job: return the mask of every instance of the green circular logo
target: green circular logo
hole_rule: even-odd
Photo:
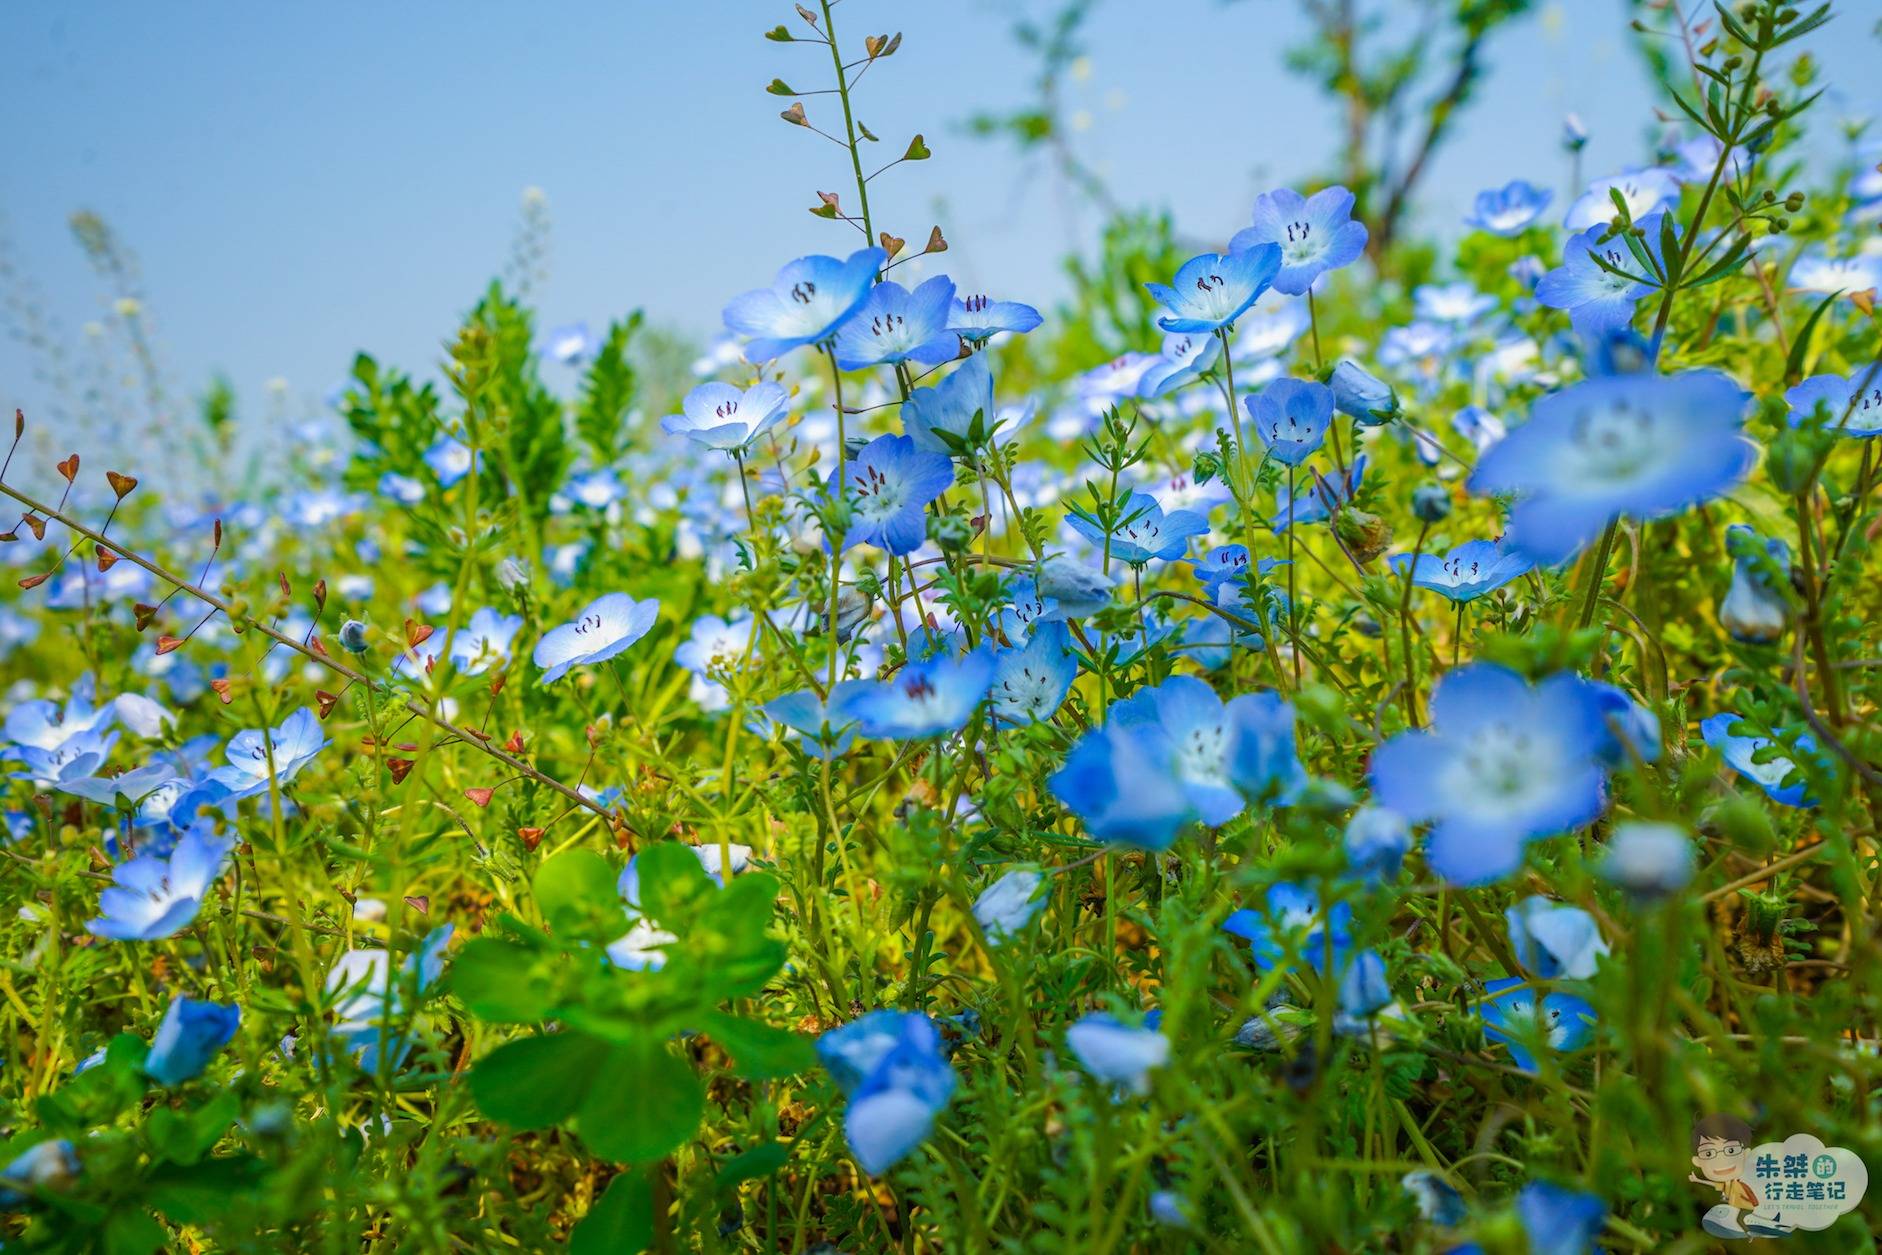
[[[1820,1179],[1828,1179],[1834,1177],[1837,1171],[1836,1159],[1831,1155],[1826,1153],[1814,1157],[1812,1164],[1812,1170],[1815,1176]]]

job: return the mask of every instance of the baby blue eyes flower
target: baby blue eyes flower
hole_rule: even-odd
[[[837,717],[854,721],[860,736],[898,740],[924,739],[960,730],[987,696],[997,667],[991,651],[983,648],[958,657],[939,657],[907,664],[887,679],[866,682],[844,694]]]
[[[1502,237],[1512,237],[1537,221],[1552,199],[1553,193],[1518,178],[1498,188],[1481,191],[1474,198],[1472,212],[1465,217],[1466,224]]]
[[[1322,273],[1349,265],[1360,257],[1369,238],[1366,226],[1351,219],[1355,196],[1344,187],[1334,186],[1304,198],[1290,189],[1279,189],[1257,197],[1253,211],[1253,224],[1237,233],[1231,240],[1231,249],[1242,250],[1267,243],[1280,248],[1280,266],[1271,283],[1277,291],[1290,295],[1304,295]]]
[[[1241,813],[1248,797],[1291,802],[1306,780],[1295,751],[1292,707],[1270,690],[1241,694],[1225,704],[1208,684],[1192,676],[1175,676],[1113,704],[1109,721],[1144,732],[1159,746],[1171,774],[1180,783],[1199,819],[1210,827],[1220,826]]]
[[[1536,287],[1536,299],[1545,307],[1569,311],[1575,332],[1594,339],[1630,324],[1638,301],[1659,287],[1658,280],[1643,266],[1619,236],[1603,239],[1608,233],[1606,225],[1597,225],[1569,239],[1563,249],[1563,264],[1544,275]],[[1654,215],[1640,222],[1647,248],[1658,259],[1661,215]]]
[[[1563,222],[1565,229],[1580,232],[1596,226],[1604,226],[1617,216],[1611,193],[1618,191],[1626,204],[1631,220],[1638,223],[1657,211],[1670,208],[1679,196],[1679,180],[1668,170],[1658,167],[1644,167],[1593,181],[1584,193],[1572,203]]]
[[[1350,360],[1342,360],[1334,369],[1328,380],[1337,410],[1354,418],[1366,426],[1376,426],[1389,421],[1399,413],[1401,405],[1393,388]]]
[[[509,661],[512,642],[524,624],[521,615],[504,615],[486,607],[474,611],[467,625],[451,636],[448,647],[448,656],[463,675],[479,675],[485,673],[494,664]]]
[[[34,699],[15,704],[8,710],[4,725],[4,737],[16,746],[55,751],[76,735],[106,729],[117,715],[114,702],[94,707],[95,683],[88,673],[75,682],[64,708],[49,699]]]
[[[1734,639],[1744,643],[1769,644],[1781,638],[1790,614],[1789,604],[1770,580],[1779,577],[1788,579],[1790,570],[1788,545],[1780,538],[1765,539],[1745,524],[1734,524],[1726,529],[1727,550],[1735,559],[1731,584],[1719,607],[1719,622]],[[1760,556],[1777,571],[1774,577],[1756,559]]]
[[[216,1054],[232,1040],[240,1024],[239,1006],[200,1001],[179,994],[171,1002],[153,1038],[144,1065],[147,1074],[163,1086],[174,1087],[201,1074]]]
[[[1445,555],[1420,553],[1414,566],[1408,553],[1395,555],[1388,560],[1391,569],[1402,576],[1411,564],[1411,579],[1415,586],[1437,592],[1454,603],[1465,603],[1505,585],[1534,568],[1529,558],[1503,541],[1478,541],[1465,542]]]
[[[1345,474],[1323,475],[1315,473],[1311,483],[1300,484],[1292,494],[1284,483],[1276,492],[1276,509],[1271,529],[1281,533],[1294,523],[1308,524],[1325,520],[1334,509],[1351,501],[1363,480],[1367,459],[1362,453]]]
[[[1158,316],[1158,324],[1165,332],[1209,335],[1232,324],[1272,284],[1281,265],[1281,249],[1256,241],[1245,246],[1236,242],[1228,254],[1202,254],[1181,265],[1171,284],[1145,283],[1146,289],[1168,313]]]
[[[1511,977],[1485,982],[1486,997],[1479,1005],[1488,1039],[1506,1044],[1515,1067],[1532,1074],[1539,1070],[1530,1048],[1538,1036],[1553,1055],[1576,1050],[1590,1038],[1596,1012],[1584,999],[1565,993],[1549,993],[1539,1001],[1528,977]]]
[[[1800,776],[1794,783],[1785,783],[1797,769],[1790,757],[1764,752],[1777,745],[1770,738],[1753,734],[1736,734],[1729,729],[1741,720],[1738,715],[1729,712],[1713,715],[1700,724],[1703,741],[1721,754],[1727,766],[1757,786],[1772,800],[1787,807],[1810,808],[1818,804],[1809,794],[1807,785]],[[1807,755],[1814,755],[1818,746],[1813,738],[1806,734],[1797,737],[1796,746]]]
[[[838,328],[834,344],[837,364],[847,371],[911,360],[934,366],[956,358],[961,352],[960,336],[948,329],[954,294],[954,283],[945,276],[934,276],[911,291],[892,281],[882,281],[871,289],[865,302]]]
[[[403,505],[416,505],[424,500],[426,493],[425,486],[415,478],[389,471],[382,475],[378,483],[378,491],[380,495]]]
[[[204,899],[225,870],[235,841],[219,839],[194,827],[180,838],[168,858],[141,854],[113,868],[113,885],[100,892],[98,917],[85,925],[92,934],[111,940],[157,940],[174,935],[195,920]]]
[[[1156,850],[1166,849],[1196,816],[1188,796],[1170,772],[1168,741],[1148,728],[1121,726],[1112,722],[1084,734],[1069,753],[1063,766],[1048,779],[1054,796],[1080,817],[1090,834],[1097,839]]]
[[[827,702],[809,688],[771,700],[763,708],[764,715],[777,724],[792,731],[800,751],[813,758],[833,760],[848,752],[855,739],[855,721],[839,713],[851,696],[875,682],[856,680],[839,682]]]
[[[269,793],[271,776],[277,786],[290,782],[327,745],[316,713],[310,708],[302,708],[287,717],[279,727],[270,732],[254,729],[243,730],[231,738],[226,751],[227,765],[213,770],[209,779],[228,788],[233,799],[240,799]]]
[[[549,330],[544,339],[543,354],[548,359],[564,365],[577,364],[593,356],[599,344],[585,322],[577,322],[559,325]]]
[[[545,685],[561,679],[574,666],[608,661],[629,648],[652,628],[660,608],[656,598],[637,601],[625,592],[604,595],[587,605],[574,621],[557,626],[544,634],[534,649],[532,661],[545,670],[539,682]]]
[[[1799,426],[1821,408],[1825,418],[1825,429],[1843,437],[1866,438],[1882,436],[1882,366],[1871,366],[1846,377],[1831,375],[1812,376],[1783,394],[1790,407],[1788,418],[1791,426]]]
[[[1170,332],[1165,337],[1160,355],[1144,372],[1139,383],[1138,396],[1147,399],[1163,396],[1192,382],[1214,366],[1221,353],[1221,341],[1218,337],[1194,332]]]
[[[1015,301],[991,299],[984,295],[975,294],[954,297],[945,329],[976,345],[983,344],[994,335],[1002,332],[1027,333],[1041,325],[1043,318],[1034,307]]]
[[[37,1190],[62,1190],[75,1182],[81,1173],[82,1166],[72,1142],[61,1138],[41,1141],[31,1146],[0,1170],[0,1178],[14,1185]],[[14,1191],[0,1190],[0,1203],[10,1207],[21,1200]]]
[[[853,510],[850,526],[842,545],[846,549],[861,543],[901,556],[918,549],[926,537],[926,506],[950,487],[954,480],[954,465],[945,453],[923,451],[911,436],[882,435],[869,442],[846,466],[846,493]]]
[[[1838,293],[1847,295],[1873,291],[1882,286],[1882,253],[1863,253],[1841,258],[1832,258],[1820,247],[1804,252],[1791,267],[1787,285],[1796,290],[1827,295]]]
[[[1468,1209],[1461,1195],[1435,1172],[1420,1170],[1406,1173],[1401,1182],[1404,1189],[1414,1197],[1421,1219],[1446,1228],[1460,1226],[1468,1217]]]
[[[1644,822],[1616,824],[1608,842],[1606,853],[1599,866],[1600,874],[1608,881],[1643,899],[1659,898],[1677,892],[1690,883],[1695,869],[1695,857],[1692,839],[1684,830],[1672,824]]]
[[[1537,1181],[1525,1186],[1516,1199],[1516,1211],[1527,1235],[1533,1255],[1585,1255],[1598,1249],[1597,1241],[1605,1225],[1606,1207],[1599,1197]]]
[[[1077,674],[1077,664],[1069,644],[1069,632],[1064,622],[1037,623],[1024,647],[996,651],[991,691],[993,714],[1008,723],[1029,723],[1047,720],[1060,708]]]
[[[1040,565],[1034,583],[1038,596],[1053,603],[1045,618],[1072,619],[1090,617],[1111,603],[1115,580],[1103,571],[1062,555],[1046,558]]]
[[[1201,582],[1210,600],[1219,602],[1224,585],[1245,583],[1250,569],[1249,552],[1245,545],[1237,543],[1218,547],[1209,551],[1202,559],[1190,560],[1196,577]],[[1285,564],[1283,560],[1263,559],[1254,565],[1257,572],[1264,575]]]
[[[1267,971],[1297,956],[1320,972],[1342,968],[1351,943],[1351,906],[1344,902],[1335,902],[1322,914],[1320,897],[1311,889],[1291,881],[1272,884],[1264,895],[1262,909],[1241,908],[1231,914],[1222,925],[1224,931],[1249,942],[1255,964]]]
[[[1269,456],[1289,466],[1298,466],[1321,447],[1334,412],[1335,394],[1329,387],[1315,382],[1291,378],[1276,379],[1260,392],[1243,399],[1256,436],[1266,448]]]
[[[1567,979],[1584,980],[1595,976],[1599,957],[1610,954],[1610,947],[1601,936],[1592,916],[1578,908],[1533,895],[1506,909],[1505,916],[1512,951],[1525,970],[1543,980]]]
[[[919,1146],[929,1136],[935,1119],[951,1098],[956,1082],[945,1056],[940,1031],[928,1015],[880,1009],[822,1035],[815,1044],[818,1055],[849,1103],[844,1120],[845,1137],[859,1166],[870,1176],[881,1174]]]
[[[451,436],[442,436],[423,454],[423,459],[432,470],[442,488],[449,488],[459,481],[471,470],[472,452],[469,446]]]
[[[1040,893],[1045,878],[1035,869],[1017,869],[1007,873],[984,891],[973,904],[973,914],[992,945],[1002,945],[1028,927],[1046,903],[1046,896]]]
[[[883,249],[872,247],[855,252],[842,261],[822,254],[799,258],[781,269],[770,287],[749,291],[735,298],[724,308],[724,321],[730,332],[751,338],[744,351],[751,362],[768,362],[795,348],[829,341],[841,324],[865,303],[887,256]]]
[[[766,381],[743,390],[723,382],[708,382],[693,389],[682,402],[682,413],[662,418],[661,429],[669,435],[680,435],[706,447],[730,453],[742,453],[785,415],[789,397],[782,385]]]
[[[1109,537],[1109,554],[1113,558],[1135,566],[1157,559],[1172,560],[1182,557],[1191,538],[1209,532],[1209,522],[1200,515],[1186,510],[1175,510],[1166,514],[1153,496],[1134,491],[1126,504],[1123,517],[1113,528]],[[1069,526],[1098,546],[1105,546],[1106,533],[1090,518],[1075,515],[1068,519]]]
[[[1354,876],[1373,883],[1381,883],[1396,877],[1412,844],[1411,832],[1404,817],[1391,810],[1376,806],[1367,806],[1355,812],[1346,825],[1343,842],[1349,872]]]
[[[1481,292],[1466,281],[1442,285],[1430,284],[1420,285],[1414,292],[1415,315],[1418,319],[1441,323],[1469,324],[1497,307],[1496,299]]]
[[[964,457],[988,445],[995,435],[998,421],[991,370],[986,354],[976,354],[965,361],[937,385],[915,389],[900,409],[906,435],[920,452]]]
[[[1107,1013],[1089,1013],[1071,1026],[1066,1033],[1067,1045],[1087,1072],[1097,1079],[1139,1096],[1147,1094],[1150,1087],[1149,1073],[1167,1063],[1170,1047],[1168,1039],[1157,1029],[1130,1027]]]
[[[384,1061],[398,1067],[413,1045],[395,1021],[405,1013],[405,989],[414,987],[421,995],[442,976],[444,950],[455,928],[447,924],[429,932],[416,951],[406,956],[395,975],[389,952],[382,948],[353,949],[339,956],[328,972],[325,985],[334,1019],[330,1032],[343,1049],[352,1052],[364,1071],[377,1072]]]
[[[1600,702],[1592,687],[1571,674],[1559,674],[1532,688],[1519,675],[1498,665],[1476,663],[1445,673],[1431,697],[1432,727],[1400,733],[1374,750],[1369,771],[1376,802],[1416,822],[1432,822],[1426,857],[1432,869],[1452,885],[1475,886],[1499,880],[1519,868],[1527,841],[1572,829],[1592,821],[1605,808],[1605,768],[1600,756],[1609,739]]]
[[[1393,998],[1383,958],[1375,951],[1367,950],[1354,955],[1341,977],[1338,992],[1339,1016],[1352,1020],[1362,1020],[1375,1016],[1392,1004]]]
[[[1750,471],[1757,449],[1740,431],[1747,396],[1732,380],[1717,371],[1699,370],[1672,376],[1634,375],[1587,380],[1537,401],[1529,422],[1508,434],[1482,457],[1468,482],[1473,493],[1519,495],[1511,515],[1511,543],[1540,564],[1564,562],[1618,516],[1649,519],[1675,514],[1727,491]]]

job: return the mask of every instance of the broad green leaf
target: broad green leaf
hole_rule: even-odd
[[[646,846],[637,854],[635,865],[638,874],[640,906],[644,913],[667,929],[684,937],[686,924],[695,916],[701,902],[718,891],[701,865],[693,848],[682,843],[669,841]]]
[[[565,1032],[509,1041],[477,1062],[470,1074],[470,1089],[480,1108],[488,1117],[521,1129],[544,1128],[574,1115],[608,1055],[608,1045],[581,1033]]]
[[[633,1255],[651,1245],[654,1237],[653,1191],[651,1182],[645,1173],[631,1170],[616,1175],[602,1196],[572,1231],[569,1244],[570,1255]]]
[[[551,857],[537,869],[532,888],[539,908],[552,931],[562,936],[601,939],[600,932],[605,931],[609,940],[626,930],[616,883],[619,875],[601,855],[586,849],[570,849]]]
[[[627,1163],[644,1163],[659,1159],[689,1138],[695,1131],[704,1112],[705,1090],[690,1063],[674,1054],[663,1041],[645,1037],[633,1043],[612,1047],[598,1068],[577,1116],[578,1132],[591,1151],[600,1158]]]
[[[779,1142],[765,1142],[733,1156],[722,1164],[715,1176],[715,1184],[721,1188],[728,1188],[745,1181],[771,1176],[788,1161],[791,1151],[790,1144]]]
[[[816,1056],[809,1039],[800,1034],[749,1019],[714,1011],[698,1027],[732,1056],[735,1073],[743,1078],[758,1080],[789,1076],[815,1066]]]
[[[549,972],[543,968],[540,955],[524,946],[491,938],[476,938],[461,948],[453,961],[448,978],[449,989],[479,1018],[496,1023],[529,1023],[546,1018],[554,1005],[554,991]]]

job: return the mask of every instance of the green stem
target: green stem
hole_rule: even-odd
[[[870,213],[866,181],[862,168],[847,75],[839,49],[833,21],[831,0],[820,0],[825,34],[831,54],[837,85],[837,90],[843,111],[847,144],[857,188],[865,237],[872,245],[876,239]]]

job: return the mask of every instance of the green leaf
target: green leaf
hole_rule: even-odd
[[[649,1247],[654,1240],[654,1211],[652,1183],[644,1172],[624,1171],[614,1178],[603,1195],[571,1232],[569,1245],[570,1255],[632,1255]]]
[[[1796,384],[1802,377],[1803,365],[1818,322],[1844,291],[1839,290],[1825,297],[1817,306],[1794,337],[1786,364],[1785,379],[1787,386]]]
[[[539,955],[529,948],[493,938],[474,938],[458,951],[447,978],[449,988],[478,1018],[495,1023],[531,1023],[547,1018],[555,1003],[554,990],[548,974],[542,968]]]
[[[770,94],[778,96],[791,96],[799,94],[778,78],[774,78],[765,90]]]
[[[481,1110],[491,1118],[516,1128],[533,1129],[551,1126],[573,1115],[598,1077],[608,1054],[608,1045],[580,1032],[565,1032],[510,1041],[478,1061],[470,1073],[470,1089]]]
[[[146,1212],[140,1208],[122,1210],[112,1213],[105,1224],[103,1248],[107,1255],[149,1255],[166,1247],[167,1234],[163,1227]]]
[[[667,841],[643,848],[636,857],[640,905],[645,914],[671,931],[681,933],[686,922],[692,919],[701,904],[717,891],[691,847],[679,842]]]
[[[570,849],[551,857],[537,869],[532,887],[539,908],[552,931],[560,935],[610,941],[626,930],[617,885],[618,874],[605,858],[592,850]]]
[[[580,1108],[576,1123],[582,1139],[596,1156],[618,1162],[644,1163],[659,1159],[691,1137],[704,1112],[705,1089],[689,1063],[672,1053],[661,1040],[647,1038],[611,1048]]]
[[[918,133],[910,142],[901,160],[910,161],[919,161],[928,159],[931,155],[922,135]]]
[[[781,24],[764,34],[764,38],[777,42],[795,42],[794,37],[784,25]]]
[[[758,1021],[713,1011],[700,1024],[698,1028],[732,1056],[735,1074],[751,1080],[776,1079],[796,1074],[815,1066],[816,1056],[809,1039],[797,1033]]]
[[[157,1107],[151,1111],[147,1126],[147,1136],[152,1148],[160,1157],[181,1165],[193,1165],[216,1144],[240,1114],[240,1100],[235,1091],[224,1089],[198,1110],[183,1111],[167,1107]]]
[[[788,1161],[791,1151],[791,1144],[773,1141],[763,1143],[733,1156],[722,1164],[715,1176],[715,1184],[722,1189],[731,1187],[745,1181],[759,1179],[774,1174]]]

